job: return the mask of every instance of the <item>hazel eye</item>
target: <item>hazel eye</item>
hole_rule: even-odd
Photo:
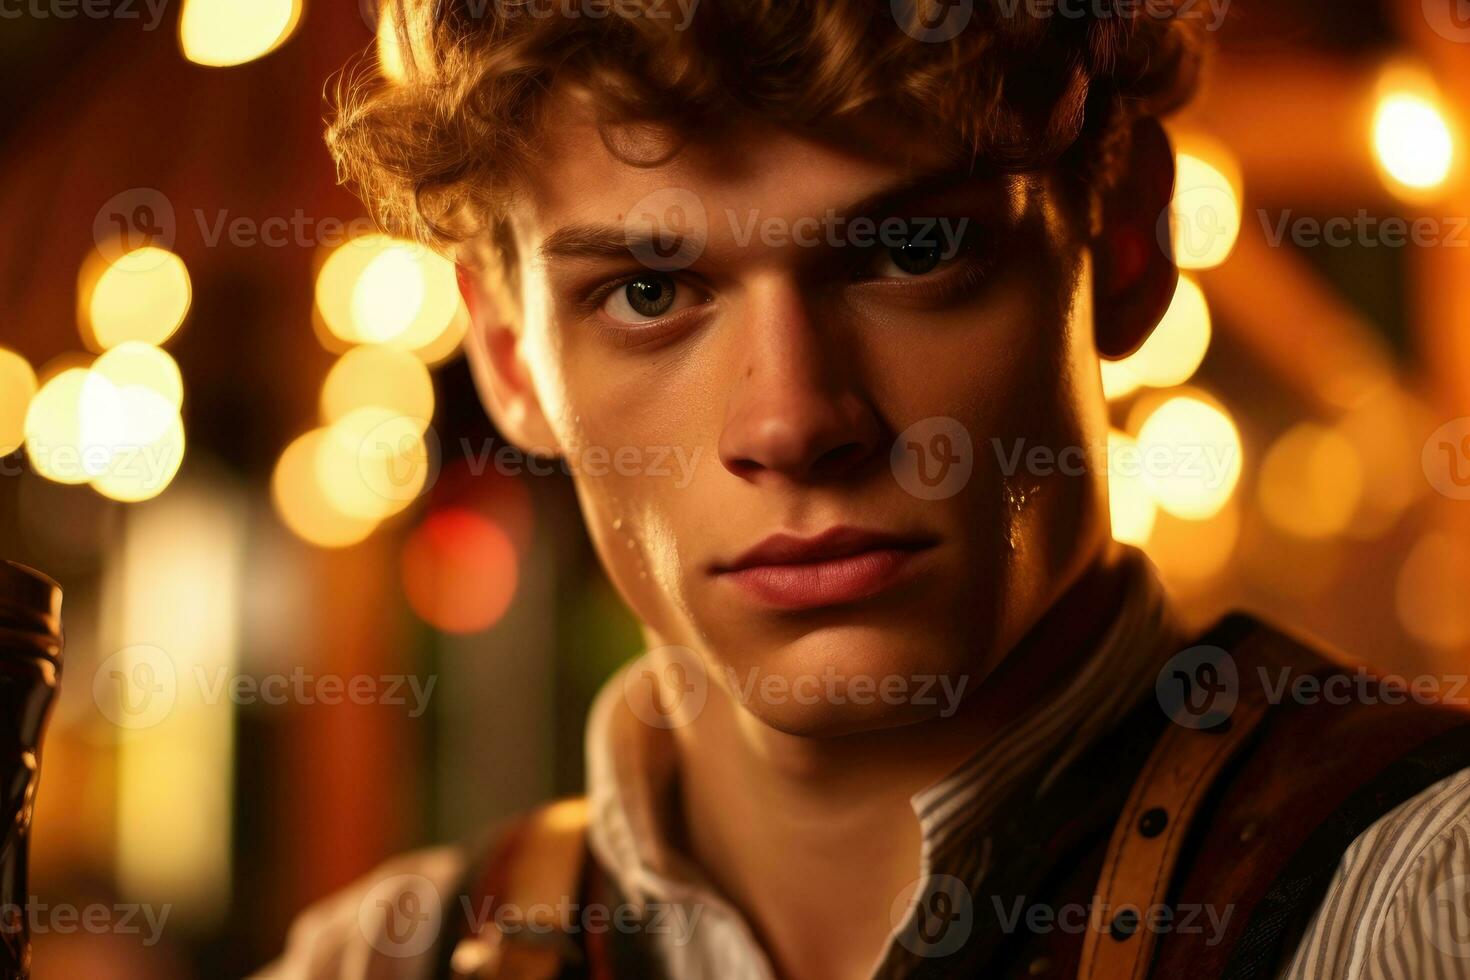
[[[607,315],[620,322],[641,323],[656,319],[670,312],[679,298],[679,289],[672,277],[657,273],[647,273],[630,280],[613,290],[604,302],[603,309]]]

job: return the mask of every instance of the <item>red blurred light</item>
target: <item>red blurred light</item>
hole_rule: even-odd
[[[402,563],[402,581],[409,604],[420,617],[441,631],[452,633],[472,633],[487,629],[502,618],[514,596],[518,580],[518,559],[515,546],[504,530],[489,518],[465,508],[449,508],[432,513],[411,535],[404,548]]]

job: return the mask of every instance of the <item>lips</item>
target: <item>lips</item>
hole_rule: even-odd
[[[783,534],[773,535],[725,565],[712,566],[711,572],[757,602],[777,608],[792,610],[820,608],[854,602],[875,596],[903,580],[919,554],[936,544],[933,538],[894,535],[839,526],[812,538]]]

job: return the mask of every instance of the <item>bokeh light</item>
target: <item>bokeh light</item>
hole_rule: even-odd
[[[35,373],[28,361],[16,352],[0,347],[0,456],[9,454],[19,447],[24,440],[27,409],[39,386]]]
[[[402,581],[409,604],[420,617],[441,631],[452,633],[473,633],[489,628],[501,619],[515,595],[519,574],[515,548],[506,532],[486,516],[464,508],[449,508],[434,512],[413,532],[403,550]]]
[[[182,407],[184,392],[182,377],[179,367],[172,357],[160,348],[137,341],[126,341],[103,354],[91,365],[94,372],[119,387],[138,386],[154,392],[165,399],[176,409]]]
[[[468,317],[459,294],[455,268],[448,260],[414,243],[376,234],[359,237],[335,249],[322,264],[316,284],[316,308],[327,334],[342,345],[380,344],[412,352],[427,363],[436,363],[454,354],[468,326]]]
[[[420,420],[382,408],[371,407],[354,410],[326,428],[317,448],[318,481],[336,510],[352,518],[379,521],[403,510],[422,492],[432,467]]]
[[[1157,504],[1141,468],[1124,464],[1125,457],[1130,463],[1138,461],[1137,443],[1133,438],[1117,430],[1111,430],[1108,437],[1108,458],[1114,461],[1109,474],[1109,502],[1113,537],[1118,541],[1138,546],[1144,545],[1152,534],[1157,516]]]
[[[421,429],[433,416],[435,400],[432,380],[423,362],[411,354],[400,350],[379,346],[353,348],[344,354],[331,369],[324,383],[321,398],[322,421],[326,424],[337,422],[356,410],[367,408],[381,408],[419,421]]]
[[[288,40],[300,22],[303,0],[186,0],[180,17],[179,34],[183,54],[191,61],[208,67],[230,67],[253,61],[273,51]]]
[[[1372,143],[1377,163],[1389,187],[1410,199],[1419,198],[1445,184],[1454,165],[1456,151],[1454,135],[1444,113],[1435,82],[1420,68],[1396,63],[1384,69],[1377,86],[1377,96],[1372,119]]]
[[[1396,601],[1399,618],[1404,629],[1409,635],[1431,647],[1447,650],[1461,649],[1470,643],[1470,604],[1464,600],[1470,587],[1470,555],[1446,532],[1430,532],[1417,541],[1402,566],[1397,580]]]
[[[187,269],[182,259],[165,249],[149,246],[125,253],[109,263],[96,254],[84,267],[79,285],[81,324],[84,338],[93,349],[101,351],[132,340],[160,347],[174,334],[188,313],[192,300],[192,287]]]
[[[81,398],[81,439],[88,452],[87,463],[93,489],[109,498],[125,502],[137,502],[158,496],[172,482],[182,463],[185,450],[184,428],[171,388],[162,391],[140,384],[116,384],[94,366],[84,380]]]
[[[1214,582],[1225,572],[1235,555],[1241,531],[1241,508],[1239,498],[1235,496],[1215,514],[1204,520],[1185,520],[1166,513],[1160,515],[1147,546],[1148,554],[1172,584],[1196,587]]]
[[[1357,510],[1364,483],[1362,464],[1351,442],[1339,431],[1307,421],[1292,427],[1279,437],[1261,460],[1257,491],[1263,516],[1281,531],[1306,539],[1324,538],[1344,532]]]
[[[272,479],[272,499],[278,514],[287,527],[300,538],[317,546],[331,548],[345,547],[359,542],[368,536],[378,524],[376,520],[357,517],[342,512],[328,495],[321,481],[318,463],[322,444],[327,437],[327,429],[314,429],[299,437],[286,447],[276,465]]]
[[[1242,447],[1238,429],[1226,410],[1201,393],[1178,393],[1161,402],[1140,424],[1136,438],[1145,463],[1144,472],[1159,505],[1174,516],[1201,521],[1218,513],[1230,499],[1242,474]]]
[[[24,425],[25,446],[30,465],[37,473],[56,483],[75,485],[87,483],[96,474],[88,471],[83,459],[92,455],[84,452],[83,431],[83,393],[91,373],[87,368],[73,367],[62,371],[43,383],[30,402]]]
[[[1223,145],[1201,134],[1176,134],[1176,176],[1171,208],[1172,233],[1176,263],[1183,269],[1209,269],[1223,264],[1234,250],[1242,228],[1242,192],[1239,166]]]
[[[1143,386],[1162,388],[1179,385],[1190,379],[1199,368],[1209,348],[1212,332],[1210,311],[1203,290],[1191,278],[1180,276],[1172,302],[1157,327],[1139,350],[1122,360],[1102,362],[1104,393],[1110,400],[1123,397]]]

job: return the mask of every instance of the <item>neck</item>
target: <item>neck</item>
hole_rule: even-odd
[[[922,834],[910,801],[914,794],[945,776],[1041,697],[1070,664],[1092,652],[1112,621],[1125,583],[1116,552],[1099,555],[951,716],[892,729],[828,738],[794,736],[772,729],[711,684],[710,698],[696,723],[676,730],[684,838],[679,844],[752,924],[780,975],[824,978],[866,977],[897,920],[889,914],[894,902],[919,875]]]

